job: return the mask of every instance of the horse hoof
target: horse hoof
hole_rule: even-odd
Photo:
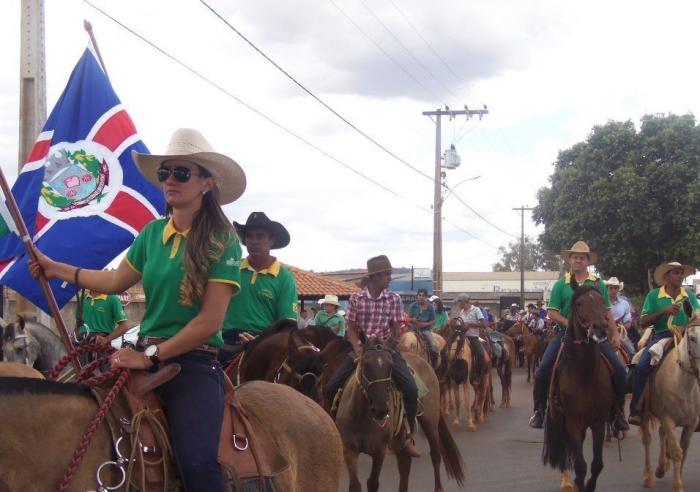
[[[655,476],[660,479],[664,477],[666,472],[666,471],[663,467],[659,466],[658,466],[655,472]]]
[[[650,473],[645,472],[644,475],[643,484],[645,488],[652,488],[655,484],[655,483]]]
[[[561,488],[561,492],[573,492],[574,490],[573,486],[571,485],[563,485]]]
[[[452,426],[456,428],[458,428],[460,427],[460,423],[459,419],[454,419],[452,423]]]
[[[470,423],[466,425],[470,431],[475,432],[477,429],[474,423]]]

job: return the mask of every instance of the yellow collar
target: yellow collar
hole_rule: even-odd
[[[597,281],[597,277],[591,273],[589,271],[587,279],[583,280],[589,280],[593,282]],[[568,284],[570,283],[571,279],[571,273],[567,273],[565,276],[565,283]]]
[[[98,294],[100,295],[91,296],[87,296],[91,298],[93,302],[99,300],[103,300],[107,299],[107,295],[105,294]]]
[[[162,239],[164,245],[169,241],[171,237],[175,236],[171,249],[171,252],[169,256],[171,259],[175,257],[179,248],[182,238],[186,238],[190,230],[190,228],[182,232],[176,230],[173,221],[171,216],[163,231],[163,235]]]
[[[258,275],[263,274],[267,274],[276,277],[280,274],[281,264],[278,260],[275,260],[273,264],[266,268],[259,271],[255,270],[249,263],[248,256],[242,260],[240,266],[241,270],[246,269],[254,272],[250,283],[255,283]]]
[[[679,295],[674,299],[673,298],[674,302],[676,302],[684,298],[688,298],[688,294],[685,289],[681,287]],[[662,286],[659,290],[658,298],[660,299],[665,297],[670,298],[672,297],[666,292],[665,287],[666,286]]]

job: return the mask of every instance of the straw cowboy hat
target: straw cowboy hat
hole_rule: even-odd
[[[143,154],[132,150],[132,156],[139,170],[151,183],[160,188],[163,184],[157,180],[157,171],[165,161],[174,160],[180,160],[194,163],[205,169],[214,177],[219,193],[218,202],[223,205],[234,201],[242,195],[246,187],[246,176],[241,167],[232,159],[222,154],[215,152],[210,144],[199,131],[192,129],[178,129],[173,134],[164,154],[160,155],[150,154]]]
[[[654,280],[657,285],[662,286],[665,284],[664,278],[665,274],[672,270],[677,269],[682,269],[685,277],[689,276],[695,273],[695,268],[688,265],[684,265],[676,261],[661,264],[655,269],[654,274]]]
[[[338,299],[339,298],[335,295],[330,294],[326,294],[325,297],[319,300],[319,304],[323,305],[326,304],[330,304],[336,306],[340,306]]]
[[[598,258],[597,253],[591,251],[588,245],[583,241],[578,241],[568,250],[562,250],[560,254],[563,259],[568,263],[571,255],[576,253],[588,255],[589,261],[589,265],[595,264]]]
[[[610,277],[605,283],[609,286],[618,286],[620,292],[623,291],[624,287],[624,282],[619,281],[617,277]]]
[[[393,269],[387,256],[385,255],[381,255],[374,257],[367,260],[367,278],[371,275],[389,271],[390,273]]]
[[[274,238],[274,242],[270,249],[278,249],[283,248],[288,245],[290,241],[290,237],[289,233],[283,225],[268,218],[264,212],[252,212],[247,219],[246,224],[241,224],[233,222],[235,228],[241,239],[241,241],[245,246],[245,240],[246,232],[251,229],[261,229],[266,231]]]

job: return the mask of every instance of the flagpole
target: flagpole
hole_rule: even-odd
[[[36,261],[36,256],[32,247],[33,243],[10,188],[10,187],[0,166],[0,186],[5,197],[10,212],[20,234],[21,239],[29,256]],[[71,352],[73,348],[66,326],[59,309],[57,302],[45,276],[42,273],[39,277],[39,281],[48,303],[59,333],[67,353]],[[73,356],[71,361],[77,375],[81,368],[80,363],[77,357]]]
[[[84,20],[84,28],[86,32],[87,32],[89,36],[100,64],[108,80],[110,80],[102,57],[95,37],[93,32],[91,23],[88,20]]]

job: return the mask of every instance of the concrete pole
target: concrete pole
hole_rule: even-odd
[[[45,23],[44,0],[21,0],[20,83],[19,140],[18,166],[19,170],[23,166],[46,120],[47,115],[46,100],[45,36]],[[29,312],[36,312],[36,308],[21,296],[17,296],[16,307],[16,313]]]
[[[436,135],[435,158],[434,197],[434,230],[433,253],[433,294],[441,297],[443,288],[442,283],[442,216],[442,180],[441,157],[441,116],[438,112],[436,116]]]

